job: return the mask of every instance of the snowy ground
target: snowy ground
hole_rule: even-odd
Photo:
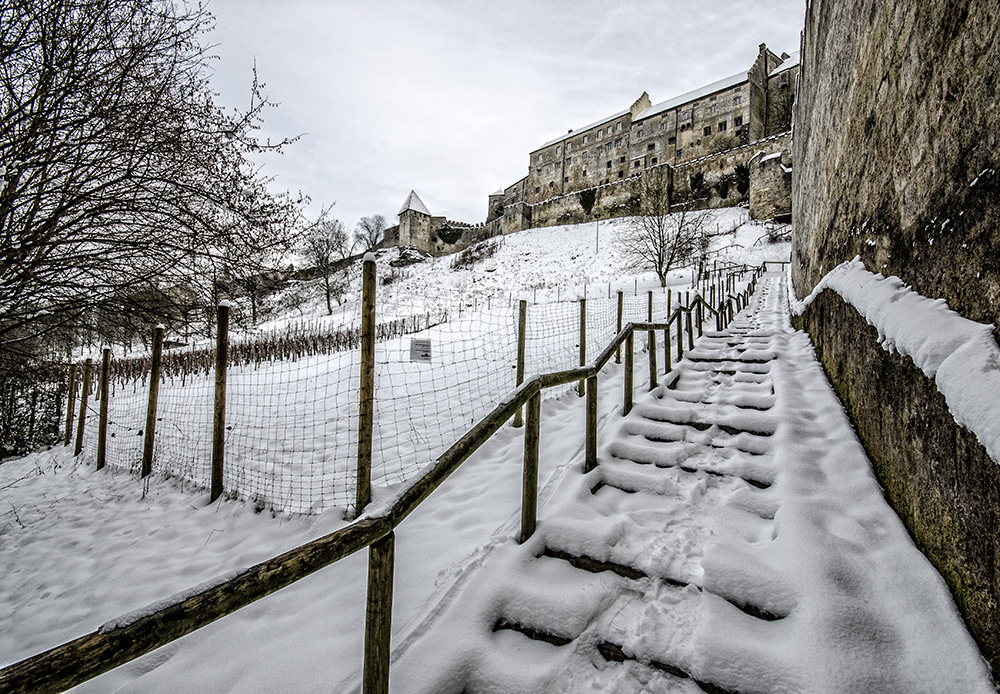
[[[707,334],[656,390],[639,397],[633,414],[620,418],[621,370],[612,363],[602,375],[600,467],[582,476],[583,401],[571,393],[543,404],[539,529],[525,546],[515,543],[519,512],[521,431],[505,428],[397,529],[392,688],[397,692],[584,691],[651,692],[991,692],[988,675],[945,587],[882,498],[865,457],[803,334],[789,328],[783,278],[773,275],[764,280],[748,315],[728,334]],[[82,467],[59,451],[0,466],[0,559],[6,570],[0,578],[0,663],[6,664],[91,630],[118,615],[333,530],[343,524],[338,515],[276,516],[233,502],[209,505],[168,479],[154,479],[145,494],[130,477]],[[76,689],[88,692],[245,692],[358,690],[366,562],[361,552],[188,637]]]

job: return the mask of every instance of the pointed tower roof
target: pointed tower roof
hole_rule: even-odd
[[[408,210],[411,210],[430,216],[431,214],[414,190],[411,191],[399,212],[399,215]]]

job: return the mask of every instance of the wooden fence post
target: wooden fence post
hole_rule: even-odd
[[[623,291],[618,291],[617,314],[617,326],[616,335],[621,332],[623,325]],[[620,345],[616,348],[616,363],[621,363],[621,348]]]
[[[540,428],[540,414],[541,392],[540,389],[530,397],[527,404],[527,421],[525,429],[524,440],[521,517],[521,529],[519,542],[524,543],[533,533],[536,527],[537,511],[537,489]]]
[[[664,362],[665,374],[669,374],[672,369],[671,356],[671,333],[670,326],[671,322],[670,315],[668,312],[666,327],[664,330]]]
[[[683,311],[680,307],[676,315],[677,317],[677,361],[680,362],[683,358],[683,340],[684,336],[683,321]]]
[[[68,395],[66,417],[64,441],[64,445],[68,446],[72,440],[73,426],[73,421],[75,412],[76,382],[77,364],[70,364],[69,373]]]
[[[363,669],[363,694],[388,694],[389,678],[391,620],[394,576],[394,532],[390,531],[387,535],[369,545],[369,557]]]
[[[519,318],[517,342],[516,385],[519,386],[524,382],[525,360],[526,322],[527,303],[526,300],[521,300],[519,306]],[[514,428],[520,428],[523,424],[523,408],[519,408],[515,414],[513,424]]]
[[[692,311],[690,308],[686,313],[686,329],[688,334],[689,344],[689,349],[692,350],[694,349],[694,332],[692,326]]]
[[[111,349],[105,348],[102,355],[102,364],[99,391],[100,404],[99,413],[98,447],[97,451],[96,470],[104,467],[106,460],[107,432],[108,422],[108,408]]]
[[[626,338],[625,349],[624,402],[623,415],[628,415],[632,408],[633,404],[633,389],[634,335],[634,331],[630,330]]]
[[[153,454],[157,407],[161,368],[163,339],[164,339],[165,325],[159,324],[154,330],[149,389],[147,405],[147,411],[142,462],[141,467],[141,477],[147,477],[151,472]]]
[[[586,299],[580,299],[580,335],[579,358],[579,366],[586,366]],[[582,397],[586,391],[586,379],[580,379],[578,386],[578,395]]]
[[[210,501],[215,501],[221,494],[223,490],[226,394],[228,357],[228,333],[229,313],[231,305],[227,299],[219,303],[217,310],[217,335],[215,373],[215,391],[213,433],[212,465]]]
[[[703,336],[704,308],[704,304],[703,299],[701,295],[697,296],[697,312],[698,338]]]
[[[371,467],[374,409],[374,353],[375,331],[375,255],[369,252],[365,255],[363,263],[362,300],[362,318],[359,424],[356,491],[356,516],[360,516],[371,497]]]
[[[589,472],[597,467],[597,428],[598,414],[597,410],[598,400],[598,379],[596,374],[587,379],[586,430],[585,462],[584,473]]]
[[[86,413],[91,382],[91,377],[93,362],[89,357],[85,362],[82,387],[80,408],[77,426],[76,439],[74,450],[74,456],[78,456],[82,452],[85,425],[86,419]]]

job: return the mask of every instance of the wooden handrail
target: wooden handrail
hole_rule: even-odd
[[[211,581],[108,622],[95,631],[0,669],[0,691],[11,694],[30,692],[44,694],[64,691],[139,657],[215,621],[293,583],[318,570],[388,537],[411,512],[541,390],[595,378],[623,343],[627,343],[636,331],[667,330],[673,322],[691,314],[698,301],[718,316],[718,312],[698,295],[689,307],[676,307],[666,322],[634,322],[626,324],[590,365],[534,376],[517,387],[393,499],[368,509],[348,526],[250,567],[223,575]]]

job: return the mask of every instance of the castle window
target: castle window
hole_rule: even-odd
[[[620,122],[616,124],[616,129],[617,131],[621,131],[622,129],[622,123]]]
[[[560,155],[561,153],[561,145],[556,147],[556,155]]]
[[[571,149],[572,142],[568,142],[567,141],[566,150],[568,153]]]
[[[705,137],[706,135],[706,137],[710,135],[711,135],[712,130],[711,126],[706,126],[703,131]]]
[[[647,147],[647,151],[651,151],[655,150],[655,143],[650,143]]]
[[[588,159],[589,157],[589,153],[587,152],[583,152],[582,157],[584,159]]]
[[[597,132],[597,138],[600,139],[603,137],[603,129],[599,129]]]
[[[674,136],[668,138],[668,143],[669,145],[673,145],[676,144],[676,137],[672,137]]]
[[[667,122],[665,121],[661,121],[660,125],[660,129],[664,131],[667,127]]]
[[[718,130],[719,132],[723,132],[727,130],[727,121],[722,121],[718,123]]]
[[[539,194],[541,189],[540,187],[536,187],[534,192],[537,194],[538,192]]]
[[[539,163],[542,162],[543,158],[543,156],[540,152],[537,156],[537,160]]]
[[[619,160],[620,163],[624,163],[625,162],[625,158],[623,155]]]
[[[615,141],[615,146],[616,148],[622,146],[622,140],[621,138],[617,138]]]
[[[713,104],[709,108],[709,113],[713,115],[716,114],[717,110],[717,106]]]
[[[623,170],[619,170],[618,174],[618,178],[620,179],[624,177],[624,172]]]
[[[734,127],[738,127],[742,126],[743,122],[743,117],[741,116],[738,116],[734,117]]]
[[[584,135],[583,138],[583,144],[587,144],[589,135]]]
[[[585,176],[585,178],[588,174],[586,169],[583,169],[583,176]]]
[[[556,168],[559,168],[561,166],[561,162],[557,161],[555,163]]]
[[[740,96],[734,96],[733,101],[734,105],[740,105],[742,102],[742,97]]]
[[[564,177],[563,180],[564,184],[565,183],[569,181],[569,179],[568,177]]]
[[[676,155],[678,158],[682,156],[683,150],[681,149],[677,149],[676,151]]]
[[[657,157],[653,157],[651,160],[651,164],[655,166],[658,162],[658,158]]]
[[[693,113],[690,110],[682,112],[681,116],[681,120],[690,120]]]
[[[571,165],[572,160],[571,157],[567,157],[565,161],[566,165]]]
[[[633,165],[633,168],[639,168],[641,162],[639,161],[641,160],[636,160]]]
[[[609,159],[609,161],[607,161],[606,168],[609,169],[612,167],[612,163]]]
[[[603,146],[598,146],[596,152],[597,154],[601,154],[603,151]]]
[[[549,182],[549,188],[552,189],[554,188],[554,182]]]
[[[642,138],[644,136],[644,132],[643,129],[639,129],[637,132],[637,136],[638,138]]]
[[[780,84],[787,85],[789,80],[789,74],[787,71],[782,73],[781,74]]]
[[[714,102],[718,98],[714,95],[710,97],[710,101]]]

